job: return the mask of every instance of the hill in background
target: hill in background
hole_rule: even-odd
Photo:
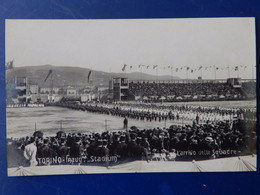
[[[43,65],[39,66],[32,66],[16,67],[12,69],[6,71],[6,82],[10,81],[13,77],[28,77],[30,84],[37,84],[41,87],[50,87],[50,79],[49,77],[45,83],[44,81],[50,69],[52,70],[53,85],[54,87],[63,86],[85,86],[88,82],[88,76],[90,69],[86,68],[74,67],[64,67],[49,65]],[[108,86],[110,78],[117,77],[126,77],[130,80],[140,80],[141,76],[141,72],[134,72],[125,74],[123,73],[111,73],[99,71],[92,70],[90,80],[92,80],[94,85],[104,86]],[[157,76],[142,73],[142,80],[157,80]],[[158,76],[158,80],[172,80],[181,79],[178,77],[172,77],[168,75],[163,76]]]

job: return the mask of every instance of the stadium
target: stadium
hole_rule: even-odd
[[[6,104],[8,176],[28,175],[98,173],[172,172],[219,171],[256,171],[257,139],[257,112],[256,108],[257,96],[255,36],[255,22],[253,18],[205,19],[154,19],[112,20],[48,21],[32,22],[11,20],[7,21],[6,48]],[[26,24],[28,28],[22,28],[22,23]]]
[[[80,173],[92,173],[87,167],[91,166],[98,167],[93,173],[104,172],[139,172],[155,172],[155,165],[159,170],[161,166],[169,167],[164,171],[249,171],[256,170],[256,96],[256,81],[247,79],[231,78],[224,80],[204,80],[200,78],[195,80],[184,80],[146,81],[140,80],[130,81],[125,77],[116,77],[109,82],[111,87],[104,96],[109,97],[84,101],[79,96],[63,96],[55,101],[47,101],[42,109],[54,107],[70,110],[74,112],[91,114],[95,117],[91,120],[97,123],[92,128],[85,124],[75,128],[76,124],[66,125],[67,120],[63,119],[63,127],[55,128],[54,127],[35,129],[33,136],[28,133],[26,137],[8,138],[9,175],[33,175],[44,170],[45,174],[55,174],[45,165],[61,166],[63,171],[67,174]],[[26,146],[35,143],[37,150],[34,162],[26,160]],[[105,126],[97,122],[98,117],[111,117],[110,120],[105,119]],[[232,161],[233,165],[228,167],[217,165]],[[107,121],[114,121],[108,129]],[[209,164],[209,169],[199,163]],[[46,126],[44,120],[41,126]],[[66,168],[70,165],[73,169]],[[25,102],[25,106],[31,105]],[[9,124],[9,134],[11,128]],[[170,167],[174,165],[174,170]],[[219,169],[214,168],[216,165]]]

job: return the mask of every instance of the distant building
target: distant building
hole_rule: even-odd
[[[109,87],[101,86],[98,87],[98,92],[102,92],[110,90],[109,89]]]
[[[87,102],[92,100],[96,98],[95,94],[89,94],[91,93],[87,94],[81,95],[81,99],[80,97],[81,102]]]
[[[15,87],[17,96],[16,97],[12,99],[14,103],[16,103],[21,104],[26,103],[27,97],[27,77],[15,77]]]
[[[129,93],[129,83],[127,78],[115,77],[117,78],[113,78],[113,99],[116,101],[121,101],[130,100],[128,95]],[[132,101],[134,97],[131,97],[131,99]]]
[[[33,94],[29,96],[31,104],[32,103],[44,103],[48,102],[48,95],[46,94]]]
[[[50,94],[51,92],[51,88],[40,88],[40,93],[43,94]],[[54,94],[58,94],[59,90],[61,89],[56,87],[52,89],[52,93]]]
[[[67,96],[69,96],[76,97],[78,94],[78,92],[76,88],[69,87],[68,89],[67,87]]]
[[[39,90],[39,86],[37,85],[29,85],[29,94],[38,94]]]

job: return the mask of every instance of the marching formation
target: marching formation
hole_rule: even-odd
[[[81,104],[81,105],[70,102],[64,102],[62,103],[56,103],[57,106],[65,107],[73,109],[95,113],[104,114],[122,117],[126,117],[138,120],[154,121],[171,120],[189,120],[198,122],[199,121],[204,123],[237,119],[250,120],[256,121],[256,110],[254,109],[230,108],[197,106],[187,105],[164,105],[139,103],[119,103],[115,104],[111,103],[93,103]]]

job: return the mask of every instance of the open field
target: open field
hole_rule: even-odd
[[[35,123],[36,125],[36,129],[43,131],[45,135],[54,135],[61,129],[66,132],[75,133],[98,132],[107,131],[105,130],[114,131],[123,130],[123,118],[107,115],[97,114],[74,110],[58,107],[45,107],[41,108],[6,108],[7,116],[7,138],[16,137],[21,137],[28,136],[32,135],[35,130]],[[232,101],[226,102],[196,102],[178,103],[174,103],[174,104],[210,106],[232,107],[249,108],[254,108],[256,104],[256,101]],[[154,121],[150,122],[132,119],[129,119],[128,126],[130,127],[134,125],[142,129],[146,128],[163,127],[168,127],[173,124],[191,124],[191,121],[168,121]]]

